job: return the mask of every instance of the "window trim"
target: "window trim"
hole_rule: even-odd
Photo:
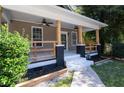
[[[39,26],[31,26],[31,41],[33,42],[33,32],[33,28],[40,28],[42,32],[42,41],[43,41],[43,27]],[[33,44],[32,42],[31,47],[33,47]],[[43,42],[42,44],[42,46],[38,46],[41,47],[43,47]]]
[[[72,46],[76,46],[77,44],[77,32],[72,31],[71,33],[71,44]],[[72,34],[75,33],[76,35],[76,44],[73,44],[73,38],[72,37],[73,35]]]
[[[68,32],[64,31],[61,31],[61,35],[64,34],[66,35],[66,49],[64,49],[68,51],[69,49],[69,44],[68,37],[69,39]],[[62,40],[61,39],[61,41],[62,41]]]

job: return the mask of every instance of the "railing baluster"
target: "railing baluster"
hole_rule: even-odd
[[[54,49],[53,54],[55,57],[55,49],[56,43],[54,41],[53,45]]]
[[[32,41],[32,45],[33,45],[32,51],[31,51],[33,56],[34,56],[33,60],[35,60],[35,57],[37,61],[37,52],[44,51],[50,51],[51,52],[50,55],[52,53],[51,57],[54,56],[55,58],[55,51],[56,41]],[[45,43],[52,44],[52,48],[37,48],[37,43],[43,43],[44,44]],[[47,56],[46,55],[46,57],[47,57]]]
[[[97,48],[96,44],[91,44],[87,45],[85,49],[86,49],[86,52],[90,52],[98,50],[97,49]]]
[[[33,60],[36,60],[37,55],[36,52],[33,52],[34,57]],[[34,51],[36,48],[36,43],[34,41],[33,45],[34,43]]]

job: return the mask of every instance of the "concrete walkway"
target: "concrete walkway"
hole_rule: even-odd
[[[75,71],[74,73],[73,80],[71,86],[72,87],[105,87],[105,86],[98,76],[93,69],[89,66],[88,68],[87,66],[87,70],[83,71]]]
[[[89,87],[105,87],[105,86],[100,79],[93,69],[92,70],[91,65],[93,65],[93,61],[88,60],[85,58],[80,57],[80,55],[76,55],[72,57],[73,56],[71,56],[67,58],[65,58],[66,62],[66,65],[68,69],[68,71],[74,71],[73,81],[72,82],[71,87],[86,87],[84,86]]]

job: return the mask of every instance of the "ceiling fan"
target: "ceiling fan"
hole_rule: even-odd
[[[77,30],[78,30],[78,26],[74,26],[74,29]]]
[[[49,25],[54,23],[52,22],[47,22],[47,21],[44,17],[41,23],[41,24],[47,26],[51,26]]]

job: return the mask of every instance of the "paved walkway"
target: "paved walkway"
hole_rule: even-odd
[[[90,66],[93,65],[93,61],[86,60],[86,59],[79,56],[74,56],[76,57],[71,57],[68,59],[66,59],[66,65],[68,69],[68,71],[74,71],[73,79],[72,82],[71,87],[105,87],[105,86],[98,76],[95,72]],[[45,81],[47,82],[42,82],[34,87],[47,87],[51,85],[53,85],[58,81],[61,79],[65,78],[67,75],[65,74],[64,76],[60,78],[59,77],[57,78],[52,79],[54,80]]]
[[[89,68],[88,66],[86,71],[75,71],[74,73],[73,80],[71,86],[72,87],[105,87],[105,86],[100,79],[93,69],[89,66]]]
[[[69,71],[74,71],[73,81],[72,82],[71,87],[86,87],[84,86],[89,87],[103,87],[105,86],[102,82],[98,76],[95,72],[90,66],[93,65],[93,61],[87,60],[85,59],[87,58],[83,58],[79,56],[74,56],[76,57],[70,57],[72,58],[68,60],[67,58],[66,61],[66,65]]]

